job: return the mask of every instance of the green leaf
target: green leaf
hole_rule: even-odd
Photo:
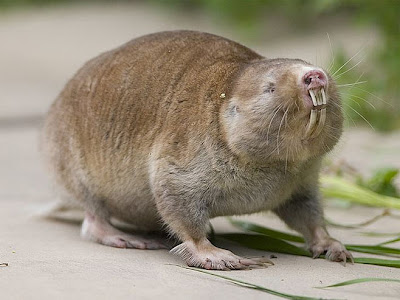
[[[392,239],[388,241],[377,244],[380,246],[393,243],[398,242],[400,241],[400,237],[394,239]]]
[[[311,257],[311,253],[303,248],[296,246],[282,240],[271,237],[265,235],[255,234],[230,233],[228,234],[219,234],[216,236],[233,241],[250,248],[260,250],[272,252],[276,252],[297,255]]]
[[[400,260],[391,260],[375,258],[364,258],[359,257],[361,258],[354,258],[354,262],[356,263],[363,264],[378,265],[376,266],[389,267],[400,268]]]
[[[359,245],[345,244],[345,245],[348,250],[356,252],[374,254],[379,255],[390,256],[399,257],[400,255],[400,249],[395,248],[391,248],[377,245],[378,246],[366,245]]]
[[[398,279],[384,278],[360,278],[358,279],[350,280],[338,283],[331,285],[320,287],[315,287],[318,288],[322,289],[327,288],[338,287],[356,284],[367,282],[395,282],[400,283],[400,280]]]
[[[369,206],[400,209],[400,199],[392,197],[381,195],[374,192],[365,188],[359,186],[342,178],[329,176],[322,176],[321,181],[322,185],[321,190],[324,196],[330,198],[337,198],[344,199],[351,202]]]
[[[385,237],[400,236],[400,232],[394,233],[390,233],[374,232],[360,232],[361,235],[369,236],[374,237]]]
[[[390,216],[390,211],[386,209],[382,212],[382,213],[372,218],[361,223],[348,225],[336,223],[326,218],[325,219],[326,224],[328,224],[328,225],[340,228],[353,229],[354,229],[370,225],[375,222],[387,216]]]
[[[299,300],[329,300],[327,299],[310,297],[294,295],[284,293],[273,290],[262,286],[239,280],[229,277],[213,273],[203,270],[194,268],[175,265],[176,266],[186,269],[202,273],[216,277],[220,278],[233,283],[242,287],[253,289],[286,299]]]
[[[267,244],[269,239],[263,239],[258,235],[234,234],[236,237],[229,237],[229,239],[233,240],[245,246],[259,250],[272,251],[290,254],[307,256],[311,256],[308,251],[300,247],[285,242],[284,240],[299,242],[304,242],[303,238],[299,236],[271,229],[249,222],[229,219],[234,226],[249,231],[258,233],[270,239],[270,244]],[[346,248],[351,251],[356,252],[396,257],[400,256],[400,249],[387,247],[380,245],[361,245],[345,244]],[[300,250],[300,248],[303,254],[298,254]],[[252,238],[244,238],[249,235]],[[304,251],[308,253],[308,255],[304,255]],[[283,250],[279,247],[285,247]]]
[[[393,182],[396,176],[398,175],[399,171],[398,169],[390,168],[384,168],[376,171],[372,177],[365,183],[363,185],[373,191],[380,194],[394,197],[398,197],[399,195],[397,191],[396,187]]]
[[[300,237],[300,236],[275,230],[261,226],[258,225],[254,223],[237,220],[236,220],[229,218],[229,221],[235,226],[242,229],[266,235],[273,238],[285,240],[294,242],[305,243],[304,238]]]

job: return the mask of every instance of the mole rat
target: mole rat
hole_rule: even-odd
[[[290,227],[303,235],[314,258],[325,253],[328,260],[345,262],[353,258],[340,242],[330,237],[324,225],[318,182],[322,159],[335,145],[341,136],[343,120],[341,102],[335,83],[326,71],[299,59],[268,59],[240,44],[216,35],[192,31],[168,31],[139,37],[113,50],[104,53],[86,63],[66,85],[48,112],[42,134],[41,147],[58,186],[62,189],[64,197],[78,201],[86,212],[81,231],[82,237],[105,245],[122,248],[154,249],[165,248],[162,242],[150,237],[125,233],[113,226],[110,219],[115,218],[149,231],[166,229],[182,243],[170,250],[182,257],[188,265],[208,269],[241,269],[262,263],[258,260],[239,257],[227,250],[214,247],[207,238],[208,221],[213,217],[249,214],[271,209]]]

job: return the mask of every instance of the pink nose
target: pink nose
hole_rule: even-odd
[[[311,70],[305,74],[303,78],[303,82],[305,83],[307,90],[313,89],[317,89],[325,87],[327,83],[327,79],[325,75],[322,71],[316,70]]]

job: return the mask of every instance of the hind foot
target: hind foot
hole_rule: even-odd
[[[218,248],[214,246],[206,239],[196,243],[192,241],[187,241],[177,246],[171,250],[171,252],[180,256],[184,259],[189,266],[213,270],[232,270],[247,269],[252,266],[267,267],[265,264],[273,264],[270,260],[262,258],[256,259],[249,259],[240,257],[227,250]]]
[[[152,249],[167,249],[168,247],[160,241],[153,239],[146,238],[136,235],[125,233],[112,226],[108,221],[101,218],[88,213],[86,213],[85,218],[83,222],[81,232],[81,236],[85,239],[109,246],[120,248]]]

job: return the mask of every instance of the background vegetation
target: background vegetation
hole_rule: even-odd
[[[341,75],[337,80],[339,84],[357,83],[346,88],[343,94],[346,113],[352,124],[368,124],[378,131],[388,131],[400,128],[400,1],[396,0],[285,0],[278,1],[274,0],[148,0],[167,9],[179,9],[185,12],[201,12],[211,16],[217,21],[222,22],[234,28],[237,33],[254,40],[261,39],[265,30],[271,30],[269,26],[264,26],[269,17],[276,16],[287,26],[289,32],[294,29],[301,34],[322,22],[327,18],[340,15],[352,20],[354,26],[365,26],[376,28],[380,35],[380,45],[372,45],[372,54],[366,57],[361,64],[355,67],[356,58],[347,63],[349,59],[340,48],[333,49],[335,54],[332,70],[342,69],[335,75]],[[40,6],[53,5],[58,3],[85,2],[96,2],[92,0],[79,1],[56,0],[0,0],[0,10],[6,10],[19,8],[27,6]]]
[[[336,15],[344,15],[353,20],[354,25],[374,27],[378,30],[381,37],[381,43],[374,46],[373,55],[366,58],[359,68],[350,69],[355,65],[353,61],[347,64],[338,74],[344,74],[337,79],[339,84],[344,84],[367,81],[362,85],[348,86],[349,91],[344,94],[345,107],[348,118],[357,123],[363,122],[370,123],[376,130],[389,131],[400,127],[400,5],[400,1],[388,0],[384,1],[364,0],[284,0],[280,1],[266,0],[252,0],[248,1],[238,0],[151,0],[157,3],[161,3],[169,7],[179,6],[184,9],[191,10],[203,10],[217,18],[225,20],[240,33],[253,38],[260,38],[263,32],[261,30],[264,20],[269,16],[277,15],[283,18],[288,24],[290,28],[305,32],[328,17]],[[350,59],[339,49],[334,49],[335,57],[332,69],[337,70]]]

